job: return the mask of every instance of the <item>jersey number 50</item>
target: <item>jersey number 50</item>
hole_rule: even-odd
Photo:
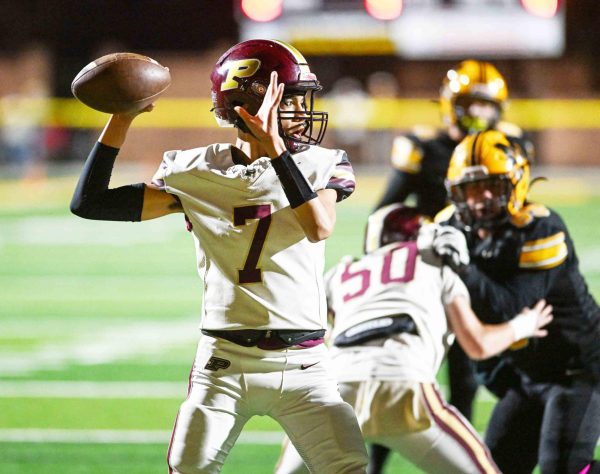
[[[379,275],[379,281],[383,286],[392,283],[403,283],[411,281],[414,277],[415,265],[417,253],[416,242],[407,242],[401,243],[391,248],[383,257],[383,261]],[[341,282],[344,283],[352,279],[361,278],[359,290],[353,293],[345,293],[342,300],[345,302],[364,294],[372,284],[372,272],[369,268],[353,269],[361,261],[348,264],[341,276]]]

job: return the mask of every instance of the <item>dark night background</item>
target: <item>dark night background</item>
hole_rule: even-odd
[[[107,44],[116,44],[128,50],[159,51],[201,51],[214,46],[217,41],[233,43],[238,41],[235,0],[0,0],[0,54],[9,55],[17,53],[22,48],[35,43],[44,45],[52,53],[55,64],[60,64],[55,73],[55,96],[70,96],[69,86],[72,78],[86,61],[95,56],[95,52]],[[582,60],[590,65],[594,90],[600,90],[600,0],[570,0],[566,2],[567,12],[567,48],[565,56]],[[357,61],[370,71],[390,63],[390,58],[383,57],[361,58],[335,59],[335,70],[343,75],[352,66],[356,71]],[[392,62],[401,65],[402,59],[393,57]]]

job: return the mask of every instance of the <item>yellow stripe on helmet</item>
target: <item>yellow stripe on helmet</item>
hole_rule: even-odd
[[[303,55],[293,46],[292,45],[282,41],[278,40],[271,40],[274,42],[282,46],[288,50],[295,58],[299,64],[307,64],[307,62]]]

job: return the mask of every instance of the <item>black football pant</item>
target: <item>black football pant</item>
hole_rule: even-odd
[[[600,465],[592,462],[596,445],[600,435],[600,383],[580,376],[562,384],[540,384],[526,383],[519,389],[509,389],[496,405],[487,428],[485,440],[491,451],[493,458],[503,472],[512,474],[531,473],[538,463],[542,474],[579,474],[587,466],[592,463],[586,472],[590,473],[600,472]]]
[[[450,394],[449,399],[450,404],[457,408],[466,419],[472,422],[472,409],[478,386],[475,376],[475,364],[466,354],[460,345],[456,342],[450,347],[447,358],[449,383]]]

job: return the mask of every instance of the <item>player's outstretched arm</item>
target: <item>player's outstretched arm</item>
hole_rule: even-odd
[[[542,329],[552,321],[552,307],[543,300],[538,301],[532,309],[526,307],[513,319],[505,323],[489,325],[481,323],[471,308],[466,298],[458,296],[451,303],[446,305],[446,311],[450,325],[457,339],[469,357],[475,360],[482,360],[493,356],[503,351],[515,342],[522,339],[533,337],[543,337],[547,336],[547,329]]]
[[[85,163],[73,196],[70,207],[71,212],[83,218],[98,220],[129,221],[138,221],[150,219],[175,212],[181,211],[181,206],[175,197],[166,193],[153,185],[147,185],[140,183],[128,185],[112,189],[108,188],[114,163],[132,122],[140,112],[131,114],[114,115],[110,118],[99,139],[91,151]],[[153,109],[152,104],[141,112],[147,112]]]

